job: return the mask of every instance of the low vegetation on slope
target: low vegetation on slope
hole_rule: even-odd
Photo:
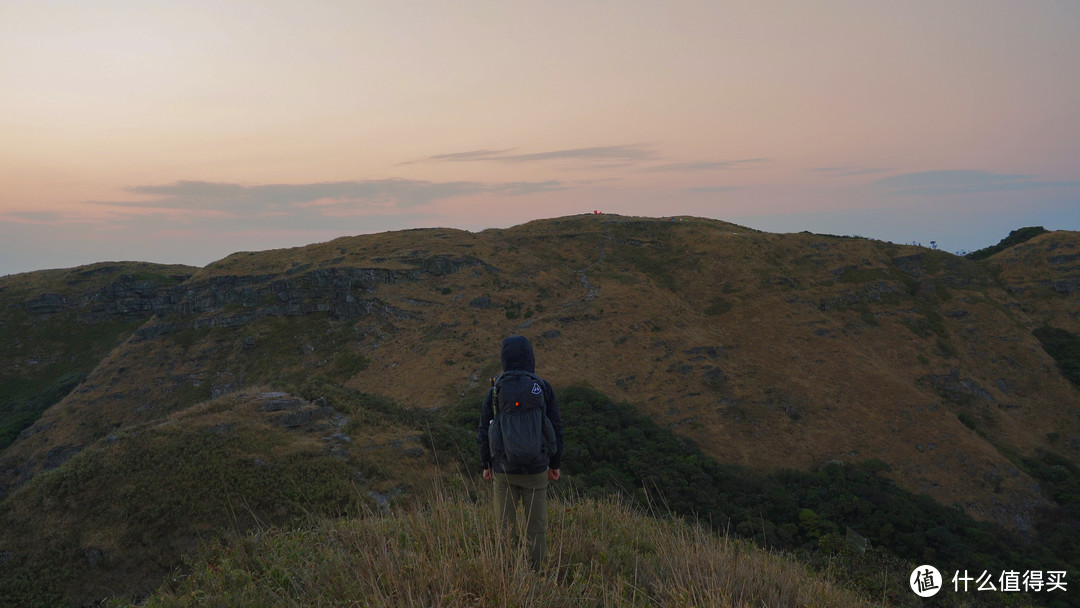
[[[149,300],[159,289],[178,284],[192,274],[194,268],[140,263],[98,264],[67,270],[54,270],[8,276],[0,279],[0,293],[6,306],[0,305],[0,327],[4,330],[0,344],[0,450],[6,448],[48,408],[62,399],[81,383],[109,352],[130,335],[153,312],[131,303],[137,300]]]
[[[110,594],[139,595],[157,588],[164,576],[204,543],[262,525],[288,525],[314,515],[333,516],[358,513],[385,503],[404,484],[432,475],[413,436],[368,404],[373,398],[359,394],[349,403],[338,401],[338,408],[303,402],[285,393],[254,391],[216,399],[176,413],[166,419],[117,432],[88,447],[56,469],[41,474],[0,500],[0,605],[34,606],[85,605]],[[407,470],[397,466],[404,457],[414,462]]]
[[[0,342],[0,362],[5,362],[10,371],[0,378],[0,450],[11,444],[21,432],[33,424],[47,408],[58,402],[78,386],[109,351],[114,348],[136,328],[137,322],[107,322],[90,325],[78,325],[66,319],[52,319],[34,323],[26,322],[25,315],[13,314],[9,316],[12,328]]]
[[[1063,329],[1046,326],[1034,330],[1034,334],[1040,341],[1044,349],[1057,363],[1062,375],[1075,385],[1080,387],[1080,336]]]
[[[1021,244],[1047,232],[1045,228],[1041,226],[1032,226],[1011,231],[1009,235],[996,245],[988,247],[972,252],[966,254],[965,257],[972,260],[982,260],[988,258],[1009,248]]]
[[[786,552],[855,594],[901,605],[911,598],[905,579],[917,563],[933,563],[940,568],[1004,570],[1023,563],[1075,572],[1076,510],[1080,502],[1080,471],[1061,458],[1028,459],[1023,463],[1061,505],[1038,517],[1036,542],[901,489],[884,476],[882,463],[831,463],[811,472],[783,471],[767,474],[717,462],[652,420],[589,389],[569,387],[558,394],[567,426],[566,477],[555,486],[565,499],[552,510],[563,552],[552,575],[559,584],[545,592],[509,571],[489,581],[500,560],[482,540],[484,509],[458,491],[420,511],[405,511],[379,523],[362,517],[388,505],[407,505],[440,473],[433,460],[464,466],[466,479],[477,469],[474,439],[478,395],[468,393],[455,407],[425,411],[406,407],[315,377],[295,389],[301,400],[275,392],[226,396],[176,413],[165,420],[109,437],[0,501],[1,594],[22,606],[79,604],[113,594],[135,598],[156,587],[165,575],[202,546],[271,525],[284,531],[237,541],[195,566],[193,577],[161,595],[162,605],[186,605],[206,596],[244,605],[303,605],[318,597],[344,597],[363,591],[374,603],[420,605],[435,597],[451,598],[444,605],[484,598],[480,606],[510,596],[516,605],[562,605],[579,596],[607,605],[648,605],[660,597],[670,605],[701,605],[700,597],[713,597],[714,585],[739,590],[731,563],[649,562],[679,553],[679,543],[690,542],[690,552],[718,549],[739,565],[747,551],[727,552],[742,541]],[[683,524],[657,523],[623,514],[635,505],[639,512],[678,515],[730,537],[713,541]],[[381,546],[387,571],[361,581],[350,568]],[[397,559],[456,564],[417,582],[411,565],[392,577]],[[758,605],[766,590],[749,587],[745,595],[716,595],[716,605],[740,605],[740,597]],[[600,544],[578,544],[590,536],[574,525],[606,531]],[[805,581],[771,591],[800,598]],[[614,497],[625,500],[617,512],[596,505]],[[867,538],[869,547],[851,545],[848,529]],[[594,513],[591,520],[562,519],[578,511]],[[660,537],[642,541],[638,531],[648,528]],[[462,474],[453,471],[445,484],[461,485]],[[433,509],[452,521],[430,520]],[[394,593],[402,577],[411,581]],[[660,554],[649,548],[669,544]]]
[[[152,607],[219,606],[333,606],[338,605],[442,607],[524,606],[577,608],[581,606],[760,607],[842,607],[867,605],[860,597],[825,582],[795,562],[677,519],[650,517],[617,501],[585,499],[553,500],[549,505],[549,553],[545,571],[537,575],[528,568],[524,555],[500,535],[487,490],[463,486],[439,493],[418,508],[356,518],[322,520],[303,528],[261,530],[195,561],[190,575],[177,578],[142,605]]]
[[[571,386],[559,391],[560,406],[566,425],[565,478],[555,487],[567,495],[603,499],[619,495],[644,512],[673,513],[765,548],[783,550],[828,572],[838,583],[865,596],[889,598],[894,603],[910,597],[905,578],[918,563],[933,563],[943,570],[974,569],[1001,572],[1023,564],[1038,564],[1047,570],[1080,570],[1073,547],[1080,545],[1080,531],[1075,526],[1080,505],[1080,469],[1047,451],[1017,463],[1041,483],[1054,503],[1035,515],[1035,530],[1025,537],[1000,525],[975,520],[956,507],[945,506],[899,487],[887,476],[889,467],[880,461],[824,463],[813,471],[784,470],[768,473],[720,463],[704,454],[695,444],[662,427],[627,403],[618,403],[591,389]],[[438,411],[398,410],[397,419],[404,424],[424,428],[432,446],[447,458],[461,458],[467,471],[479,470],[474,440],[478,394],[467,394],[455,406]],[[358,399],[357,393],[317,378],[306,383],[302,391],[309,399],[322,394],[332,405]],[[1060,596],[1028,598],[1035,601],[1061,601]],[[851,538],[865,538],[866,544],[854,547]]]
[[[905,491],[886,476],[889,467],[880,461],[824,463],[814,471],[783,470],[767,474],[743,467],[721,464],[703,454],[695,445],[662,428],[627,404],[615,403],[598,392],[574,386],[559,393],[564,418],[575,422],[567,427],[566,484],[585,496],[625,495],[646,511],[659,499],[665,509],[755,542],[760,546],[792,552],[809,563],[825,564],[842,584],[869,596],[907,597],[906,577],[918,563],[932,563],[944,571],[971,569],[1003,572],[1023,564],[1038,564],[1045,570],[1080,571],[1075,547],[1080,545],[1080,469],[1048,451],[1019,463],[1039,481],[1055,504],[1041,509],[1035,518],[1035,529],[1025,537],[994,523],[975,521],[961,509],[942,505],[925,496]],[[1029,598],[1054,605],[1074,605],[1074,596]],[[866,537],[867,545],[852,547],[852,539]],[[460,417],[468,420],[468,407]]]
[[[962,513],[902,490],[883,476],[881,463],[828,464],[816,472],[783,471],[765,476],[741,467],[720,465],[648,418],[589,389],[572,387],[559,392],[564,417],[576,423],[567,429],[567,464],[551,505],[551,562],[542,582],[526,571],[522,556],[506,554],[495,533],[487,489],[467,480],[477,465],[472,448],[476,395],[469,395],[449,411],[411,411],[316,378],[300,389],[306,396],[319,395],[334,407],[353,412],[361,401],[400,424],[423,427],[433,448],[447,457],[462,456],[465,475],[446,476],[432,499],[376,516],[370,507],[357,517],[309,519],[301,526],[268,529],[238,538],[187,564],[191,574],[177,577],[148,602],[149,606],[234,605],[301,606],[361,602],[372,606],[603,605],[743,606],[860,605],[867,602],[898,606],[917,605],[907,586],[907,576],[918,563],[932,563],[943,569],[1003,571],[1019,564],[1036,564],[1045,569],[1076,570],[1080,565],[1068,561],[1077,540],[1058,514],[1046,514],[1043,542],[1025,541],[997,525],[973,521]],[[1063,460],[1049,458],[1025,463],[1062,504],[1076,505],[1080,472]],[[1070,596],[1013,596],[978,597],[984,603],[1069,605]],[[947,592],[938,598],[942,606],[963,605],[973,597]],[[846,530],[854,528],[869,538],[854,543]]]

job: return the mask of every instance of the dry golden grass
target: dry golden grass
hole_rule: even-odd
[[[863,599],[827,583],[792,560],[675,519],[660,519],[643,515],[618,502],[577,499],[549,501],[549,540],[546,566],[540,574],[529,570],[524,553],[503,538],[495,522],[488,489],[462,486],[437,492],[413,508],[352,519],[320,520],[310,527],[290,530],[267,530],[242,538],[199,559],[190,575],[179,577],[142,605],[153,607],[221,605],[252,606],[568,607],[592,606],[747,607],[844,607],[869,605]]]

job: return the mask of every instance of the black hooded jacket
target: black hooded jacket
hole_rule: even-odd
[[[493,416],[492,391],[488,390],[482,406],[482,414],[480,418],[477,437],[483,469],[492,468],[498,473],[519,474],[541,474],[546,469],[532,470],[522,469],[508,470],[504,463],[493,462],[488,437],[488,428]],[[502,344],[501,355],[503,371],[524,371],[535,374],[535,360],[531,343],[522,335],[507,337]],[[549,458],[548,469],[560,469],[563,449],[563,432],[561,419],[555,394],[550,384],[542,380],[547,415],[555,432],[557,449]]]

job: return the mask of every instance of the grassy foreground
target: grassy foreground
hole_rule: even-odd
[[[544,573],[531,573],[522,553],[501,540],[487,488],[460,488],[438,491],[415,507],[356,518],[322,519],[303,529],[269,529],[208,552],[192,564],[190,575],[178,576],[141,605],[155,607],[204,606],[642,606],[752,606],[831,607],[867,605],[865,601],[808,573],[799,563],[677,519],[652,518],[614,500],[549,499],[548,557]],[[113,601],[112,607],[130,605]]]

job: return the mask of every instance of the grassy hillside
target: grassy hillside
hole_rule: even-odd
[[[617,502],[585,499],[555,500],[549,506],[549,557],[544,574],[530,572],[523,554],[501,539],[487,491],[471,487],[442,490],[418,508],[379,516],[318,521],[300,529],[267,529],[193,562],[191,575],[177,578],[143,605],[161,608],[204,605],[281,606],[352,605],[359,601],[368,606],[676,606],[807,606],[834,607],[865,606],[868,601],[823,581],[795,562],[679,520],[650,517]]]
[[[5,569],[0,575],[0,595],[20,606],[80,604],[109,595],[133,598],[149,593],[188,556],[180,583],[161,594],[164,605],[185,605],[201,598],[223,603],[301,605],[358,592],[375,603],[425,604],[432,594],[500,602],[512,580],[477,589],[452,585],[460,571],[486,573],[491,541],[484,527],[469,542],[410,527],[433,516],[423,499],[433,488],[452,489],[450,501],[469,503],[454,508],[440,495],[438,513],[467,511],[472,520],[490,514],[486,492],[475,488],[474,398],[442,411],[414,411],[320,378],[303,384],[297,396],[268,391],[220,398],[174,414],[166,422],[104,439],[52,472],[39,475],[0,504],[0,546],[6,547]],[[903,490],[882,475],[884,463],[831,464],[815,472],[783,471],[765,475],[744,467],[720,464],[681,438],[634,411],[588,389],[571,387],[559,393],[565,419],[577,422],[568,428],[565,476],[555,488],[566,502],[551,513],[574,512],[592,500],[622,500],[620,509],[685,518],[722,536],[718,543],[745,547],[751,560],[765,559],[735,538],[787,553],[782,569],[800,573],[805,567],[856,595],[907,605],[906,576],[918,563],[931,562],[942,568],[979,568],[1001,571],[1021,562],[1068,570],[1078,568],[1073,548],[1080,538],[1057,512],[1039,520],[1040,537],[1025,538]],[[561,551],[573,556],[570,585],[530,599],[541,605],[566,603],[584,585],[609,605],[618,605],[627,580],[643,580],[657,573],[637,569],[649,555],[633,555],[643,546],[670,542],[666,555],[686,539],[679,524],[642,524],[637,514],[632,521],[600,525],[606,543],[622,544],[612,588],[596,583],[608,575],[607,555],[575,544],[587,534],[560,534]],[[372,580],[359,582],[351,564],[364,563],[363,555],[390,542],[444,564],[437,583],[424,579],[404,583],[380,570],[363,570]],[[741,586],[722,552],[718,563],[680,574],[687,589],[713,595],[717,584]],[[1040,462],[1062,503],[1077,506],[1080,471],[1057,462]],[[368,548],[333,544],[336,551],[361,553],[348,559],[325,553],[326,537],[336,538],[341,529],[363,529]],[[805,584],[799,576],[777,587],[773,605],[790,605],[787,595]],[[673,572],[664,569],[640,601],[674,592],[663,585]],[[861,553],[844,539],[847,529],[869,540],[870,549]],[[625,531],[661,526],[651,542]],[[262,543],[288,542],[288,554]],[[391,523],[371,521],[379,512],[391,514]],[[409,585],[420,585],[428,595],[410,595]],[[428,526],[453,526],[436,517]],[[373,537],[372,528],[395,533]],[[248,539],[247,530],[264,531]],[[206,546],[221,548],[206,556]]]
[[[106,265],[9,277],[0,282],[0,327],[18,337],[4,354],[4,387],[28,385],[0,407],[15,440],[0,452],[0,587],[20,596],[84,602],[112,593],[145,593],[199,545],[262,524],[290,527],[310,516],[356,515],[409,502],[434,478],[456,475],[457,463],[475,459],[471,425],[488,378],[499,370],[498,345],[507,334],[524,333],[536,346],[538,371],[561,389],[578,384],[632,408],[607,435],[574,435],[599,405],[573,391],[566,399],[590,405],[569,419],[568,485],[589,496],[660,489],[679,514],[704,513],[765,546],[825,556],[848,526],[897,559],[1005,563],[1015,550],[1049,568],[1077,537],[1076,468],[1080,454],[1074,341],[1080,334],[1080,233],[1048,232],[977,261],[917,247],[815,234],[771,235],[712,220],[577,216],[476,233],[436,229],[375,234],[287,250],[237,253],[204,268]],[[657,456],[621,452],[621,437],[661,437],[673,455],[658,478],[647,467]]]
[[[986,260],[985,265],[989,268],[1005,291],[1015,299],[1014,310],[1028,317],[1040,326],[1045,325],[1068,331],[1073,334],[1080,334],[1080,290],[1080,241],[1074,232],[1057,231],[1044,234],[1030,239],[1019,245],[996,254]]]
[[[133,426],[108,436],[85,449],[54,470],[39,475],[0,502],[0,540],[5,568],[0,576],[0,594],[22,606],[52,606],[65,602],[86,603],[113,593],[138,594],[154,590],[166,574],[206,542],[262,525],[288,525],[315,515],[336,516],[380,507],[405,488],[422,486],[436,471],[415,428],[403,427],[379,399],[357,393],[336,401],[333,407],[274,391],[240,392],[181,410],[153,423]]]
[[[0,450],[11,444],[20,433],[32,425],[48,407],[58,402],[83,381],[102,358],[148,318],[150,299],[160,289],[183,282],[194,272],[195,268],[137,263],[105,263],[67,270],[46,271],[9,276],[0,279],[0,325],[4,338],[0,343]]]

